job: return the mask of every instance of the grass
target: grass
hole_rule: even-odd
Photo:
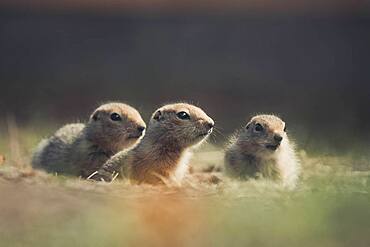
[[[55,176],[32,170],[28,163],[32,148],[47,131],[41,125],[39,129],[15,128],[0,136],[0,152],[7,158],[0,168],[0,232],[1,246],[152,246],[337,246],[370,246],[370,162],[367,156],[338,156],[310,155],[303,151],[298,152],[304,167],[300,184],[295,191],[287,191],[276,185],[267,181],[251,181],[245,182],[233,181],[226,178],[219,185],[199,184],[189,180],[184,187],[171,187],[133,186],[124,181],[117,181],[112,184],[95,183],[74,178]],[[222,164],[222,152],[219,147],[205,146],[193,157],[192,164],[197,167]]]

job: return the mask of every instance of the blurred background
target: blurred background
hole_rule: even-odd
[[[370,2],[363,0],[352,1],[336,0],[317,1],[307,0],[294,1],[220,0],[177,1],[163,0],[117,1],[49,0],[1,0],[0,5],[0,131],[5,133],[7,116],[13,116],[19,127],[33,128],[47,125],[55,127],[70,121],[86,120],[92,110],[100,103],[113,100],[124,101],[138,108],[146,121],[154,109],[164,103],[181,100],[189,101],[200,106],[216,120],[216,124],[223,134],[216,137],[216,143],[222,145],[228,135],[244,124],[249,117],[256,113],[276,113],[286,120],[288,129],[300,148],[322,153],[359,151],[366,154],[370,149]]]

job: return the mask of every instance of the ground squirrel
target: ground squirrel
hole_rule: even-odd
[[[195,106],[184,103],[177,103],[163,106],[154,112],[149,122],[147,131],[141,142],[132,150],[118,153],[105,163],[93,178],[99,180],[111,181],[113,177],[113,172],[121,172],[123,176],[128,178],[135,183],[161,184],[167,181],[177,181],[179,184],[188,171],[188,162],[191,155],[191,150],[209,136],[213,129],[214,125],[214,121],[201,109]]]
[[[231,143],[226,149],[225,158],[225,163],[226,173],[233,177],[244,178],[256,178],[263,177],[282,182],[285,186],[294,187],[298,177],[299,167],[299,163],[296,157],[293,146],[289,141],[286,131],[286,125],[279,117],[272,115],[257,115],[251,119],[249,123],[238,133],[232,138]]]
[[[140,139],[143,135],[146,125],[137,110],[128,105],[120,103],[108,103],[101,106],[94,111],[87,124],[78,123],[66,125],[60,129],[51,137],[42,141],[41,142],[34,153],[32,162],[34,167],[43,169],[49,172],[86,177],[101,167],[102,164],[114,154],[122,150],[133,147]]]

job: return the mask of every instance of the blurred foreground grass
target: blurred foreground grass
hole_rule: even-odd
[[[43,135],[51,132],[40,126],[33,129],[12,129],[0,132],[0,154],[5,154],[6,160],[0,169],[0,234],[1,246],[250,246],[370,246],[370,162],[367,156],[340,156],[308,155],[301,150],[300,155],[304,168],[301,182],[295,191],[286,191],[272,183],[260,181],[239,182],[225,179],[223,183],[216,185],[199,184],[189,181],[181,188],[171,188],[144,186],[132,186],[123,181],[107,184],[96,183],[58,176],[54,176],[32,170],[29,166],[29,157],[32,149]],[[222,164],[222,153],[219,148],[204,146],[195,156],[191,163],[196,167]]]

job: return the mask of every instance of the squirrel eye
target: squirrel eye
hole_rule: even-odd
[[[259,132],[263,131],[263,128],[261,124],[257,123],[255,126],[255,131]]]
[[[189,120],[190,118],[189,114],[183,111],[181,112],[180,112],[176,114],[178,118],[182,119],[183,120]]]
[[[248,124],[245,128],[248,130],[250,128],[250,124]]]
[[[112,113],[110,116],[111,120],[114,121],[121,121],[122,120],[121,116],[117,113]]]

